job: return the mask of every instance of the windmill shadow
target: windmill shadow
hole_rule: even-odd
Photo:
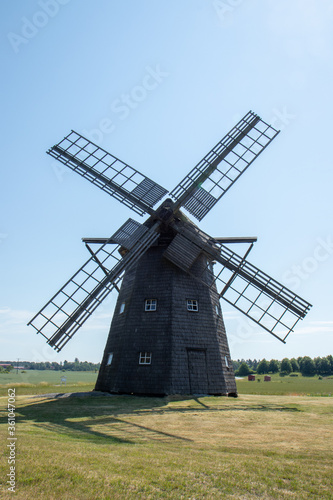
[[[110,397],[100,396],[95,398],[87,397],[67,397],[63,394],[59,394],[51,399],[44,400],[17,408],[17,412],[21,423],[32,422],[35,427],[71,437],[75,439],[87,439],[97,443],[101,443],[134,445],[146,440],[171,441],[175,440],[188,441],[192,440],[179,435],[162,431],[131,421],[131,416],[146,414],[150,412],[154,413],[158,405],[164,407],[167,403],[167,398],[149,398],[125,396],[119,396]],[[91,427],[103,427],[96,430]]]
[[[204,415],[205,413],[212,412],[224,413],[225,412],[247,412],[251,411],[258,412],[301,412],[301,409],[288,405],[271,403],[267,404],[259,404],[255,403],[251,404],[246,403],[226,405],[222,407],[216,407],[216,405],[212,405],[210,406],[197,398],[193,398],[192,400],[197,402],[198,406],[196,407],[185,407],[155,408],[151,410],[151,413],[170,413],[174,412],[188,414],[192,413],[196,414],[200,413]],[[136,414],[144,413],[140,410],[137,410]]]
[[[21,423],[28,422],[40,430],[53,432],[77,440],[88,440],[98,444],[134,445],[147,441],[173,442],[178,441],[189,442],[194,441],[177,433],[170,433],[133,421],[133,416],[141,416],[183,414],[205,415],[209,412],[220,413],[229,412],[241,412],[255,411],[260,413],[265,412],[297,412],[302,411],[292,406],[272,403],[264,404],[235,402],[222,398],[227,403],[222,406],[217,406],[215,401],[202,401],[202,398],[187,396],[153,397],[119,396],[80,397],[80,392],[70,397],[60,394],[53,398],[30,403],[16,409]],[[191,406],[181,406],[187,400]]]

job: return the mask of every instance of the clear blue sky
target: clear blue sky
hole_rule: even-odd
[[[322,356],[332,353],[333,326],[332,303],[333,263],[332,144],[332,37],[333,3],[329,0],[220,0],[140,0],[48,0],[17,0],[13,2],[1,2],[0,13],[2,72],[2,142],[0,244],[0,319],[1,359],[50,360],[101,360],[114,306],[116,295],[102,305],[59,355],[25,324],[89,257],[80,237],[87,236],[109,236],[130,217],[142,219],[91,184],[55,162],[44,152],[73,129],[98,141],[101,146],[164,186],[171,190],[250,108],[282,132],[200,224],[202,229],[214,236],[257,236],[258,240],[249,257],[250,261],[312,303],[312,310],[284,345],[253,323],[249,323],[222,301],[232,358],[281,358],[301,355]]]

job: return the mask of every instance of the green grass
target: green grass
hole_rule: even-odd
[[[34,394],[41,394],[49,392],[76,392],[80,391],[84,392],[93,390],[97,377],[98,373],[94,372],[88,372],[80,371],[76,372],[72,371],[36,370],[27,370],[25,373],[13,371],[7,374],[3,373],[0,374],[0,395],[6,395],[9,387],[16,387],[17,394],[21,395]],[[66,385],[61,383],[61,377],[66,377]]]
[[[3,490],[0,494],[1,498],[54,500],[60,498],[65,500],[142,499],[259,499],[332,500],[332,422],[333,399],[301,396],[241,395],[238,399],[218,397],[190,398],[179,397],[153,398],[126,396],[54,399],[18,396],[17,403],[17,486],[15,494]],[[8,466],[6,462],[7,450],[2,448],[0,482],[4,483]],[[2,442],[6,442],[7,434],[6,411],[0,429]],[[4,396],[0,401],[3,409],[7,401]]]
[[[27,370],[25,374],[20,372],[18,374],[14,371],[8,374],[0,374],[0,395],[6,396],[9,386],[15,386],[19,395],[37,394],[41,394],[53,392],[76,392],[80,391],[84,392],[93,390],[97,377],[97,373],[93,372],[81,372],[45,370],[41,371],[33,370]],[[271,382],[264,382],[264,375],[256,375],[256,381],[249,383],[246,376],[241,380],[237,380],[237,386],[239,394],[294,395],[328,396],[333,395],[333,377],[327,377],[319,380],[318,376],[310,377],[302,377],[300,373],[297,377],[287,376],[283,378],[276,374],[271,376],[272,378]],[[67,377],[66,385],[61,385],[61,376]],[[259,377],[260,382],[257,381]]]
[[[280,377],[279,374],[273,374],[270,382],[264,382],[264,375],[255,375],[256,379],[255,381],[248,381],[246,376],[241,380],[237,380],[237,387],[239,394],[286,395],[300,395],[323,396],[333,396],[333,377],[325,377],[320,380],[318,376],[310,377],[303,377],[299,373],[297,377],[290,376]]]

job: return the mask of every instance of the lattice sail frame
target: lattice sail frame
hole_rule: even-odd
[[[225,300],[281,341],[285,343],[285,339],[294,328],[297,322],[305,316],[312,305],[259,269],[224,245],[215,241],[194,225],[179,223],[172,226],[178,231],[177,253],[174,253],[170,259],[170,250],[166,252],[165,256],[175,264],[182,268],[209,287],[216,286],[220,298]],[[199,248],[207,257],[207,265],[200,275],[190,269],[195,261],[195,255],[199,253]],[[192,249],[192,263],[188,262],[185,270],[181,256],[182,252],[187,252],[190,244]],[[193,247],[197,247],[196,252]],[[214,262],[214,271],[212,262]]]
[[[311,305],[222,244],[207,235],[190,223],[185,225],[176,225],[177,234],[165,253],[165,257],[210,287],[215,284],[220,296],[283,342],[299,320],[305,316]],[[47,339],[49,344],[60,351],[98,306],[122,279],[125,270],[132,266],[158,238],[158,222],[151,230],[130,219],[108,240],[100,238],[86,240],[90,243],[103,243],[95,253],[86,245],[92,256],[50,300],[28,324],[32,326]],[[175,199],[174,210],[184,207],[200,221],[276,136],[279,132],[250,110],[239,122],[196,166],[170,194]],[[97,186],[140,215],[147,213],[154,216],[153,206],[168,192],[164,188],[76,132],[72,132],[48,151],[50,155]],[[195,261],[202,252],[207,256],[207,267],[200,276],[192,274]],[[212,260],[216,261],[214,273],[212,267]],[[120,245],[113,249],[109,247],[115,243]],[[120,248],[124,259],[119,255]]]
[[[97,186],[140,215],[147,213],[152,214],[152,208],[167,192],[167,190],[139,172],[76,132],[72,130],[65,138],[56,145],[49,149],[47,153],[71,169]]]
[[[265,122],[250,110],[240,121],[192,170],[178,185],[170,194],[174,199],[200,221],[211,209],[245,171],[249,166],[280,132]]]
[[[94,254],[65,284],[34,317],[28,324],[34,327],[36,331],[44,336],[49,344],[59,352],[73,336],[108,295],[118,284],[122,280],[124,272],[137,262],[144,253],[157,239],[159,235],[156,231],[159,226],[158,222],[150,229],[130,219],[106,242]],[[123,259],[119,253],[120,245],[110,249],[110,245],[120,235],[121,239],[126,240],[128,252]]]

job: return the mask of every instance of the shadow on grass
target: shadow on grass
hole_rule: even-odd
[[[144,412],[148,414],[159,405],[163,406],[167,404],[166,398],[156,398],[128,396],[103,396],[91,398],[90,396],[80,397],[65,397],[62,393],[50,399],[40,401],[23,406],[18,406],[16,411],[20,423],[28,423],[45,430],[67,435],[75,439],[89,439],[99,443],[110,444],[136,444],[144,440],[173,441],[171,440],[192,441],[186,438],[139,424],[130,420],[131,416],[139,414]]]
[[[192,441],[180,435],[165,432],[133,421],[133,417],[138,416],[158,414],[188,414],[193,413],[203,415],[207,412],[245,412],[249,411],[268,412],[297,412],[302,410],[292,406],[271,403],[267,404],[244,403],[231,401],[226,398],[201,398],[181,396],[161,397],[116,396],[80,397],[62,397],[65,395],[59,395],[50,399],[34,402],[17,407],[18,420],[21,424],[25,422],[44,430],[64,435],[74,440],[87,439],[100,444],[125,444],[129,445],[154,440],[171,442],[175,441]]]

